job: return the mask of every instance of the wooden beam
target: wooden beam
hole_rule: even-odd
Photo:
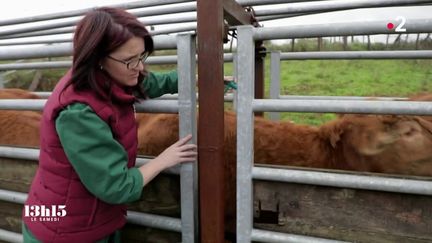
[[[224,243],[225,215],[225,198],[224,145],[224,90],[223,79],[224,75],[223,68],[223,40],[224,30],[223,7],[222,0],[197,0],[198,62],[198,82],[199,96],[198,143],[200,211],[200,242],[205,243]]]

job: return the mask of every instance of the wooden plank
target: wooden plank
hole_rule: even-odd
[[[432,197],[428,196],[348,189],[284,183],[278,182],[254,181],[255,222],[254,227],[267,230],[335,239],[355,242],[376,243],[410,242],[416,243],[425,242],[432,242]]]
[[[225,187],[234,185],[226,185],[224,173],[224,103],[223,92],[224,86],[222,81],[224,77],[223,66],[223,40],[224,36],[223,13],[223,7],[222,0],[197,0],[197,34],[198,46],[197,50],[198,54],[198,87],[200,95],[198,111],[198,158],[200,210],[200,242],[224,242],[225,220],[225,207],[224,203]]]

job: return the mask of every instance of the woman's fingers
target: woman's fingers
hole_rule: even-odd
[[[189,134],[188,135],[182,138],[175,143],[176,146],[181,146],[188,143],[192,138],[192,136],[193,135]]]
[[[197,146],[194,144],[186,144],[184,145],[179,147],[181,152],[186,151],[195,151],[197,150]]]
[[[196,160],[197,158],[197,153],[195,152],[186,152],[182,153],[182,154],[179,159],[179,162],[191,162]]]

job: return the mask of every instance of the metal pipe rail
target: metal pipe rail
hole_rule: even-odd
[[[301,100],[373,100],[394,101],[401,101],[408,100],[408,98],[404,97],[371,97],[351,96],[309,96],[303,95],[305,96],[299,95],[280,95],[276,98],[282,99]]]
[[[290,3],[307,2],[311,2],[311,0],[236,0],[240,5],[245,6],[252,6],[250,5],[256,6],[274,4],[283,4]],[[313,2],[324,1],[328,1],[326,0],[312,0]]]
[[[127,222],[138,225],[167,230],[169,231],[182,232],[181,219],[151,214],[133,211],[128,210]],[[0,189],[0,200],[20,204],[24,204],[28,196],[27,192],[25,193]]]
[[[146,100],[145,102],[136,104],[136,111],[138,112],[159,113],[157,112],[168,113],[178,113],[179,109],[177,100]],[[2,99],[0,102],[0,109],[7,110],[30,110],[39,111],[43,110],[46,100],[42,99],[38,100],[10,99]]]
[[[11,70],[37,69],[58,68],[68,68],[72,66],[72,61],[50,61],[46,62],[38,62],[18,63],[14,63],[0,64],[0,71]],[[144,62],[149,65],[172,64],[177,64],[178,59],[176,55],[168,55],[164,56],[151,56]],[[233,54],[227,52],[224,56],[224,62],[233,62]]]
[[[276,15],[285,14],[306,13],[310,13],[335,11],[355,9],[366,8],[390,7],[397,6],[417,5],[431,2],[428,0],[377,0],[373,1],[367,0],[335,1],[328,1],[303,3],[299,3],[287,4],[287,6],[278,6],[277,8],[267,9],[256,9],[255,12],[256,16],[261,16]]]
[[[71,19],[64,20],[60,22],[56,21],[50,21],[50,22],[37,25],[28,26],[20,27],[16,27],[11,29],[1,30],[0,28],[0,37],[4,38],[24,33],[40,31],[49,30],[60,28],[72,27],[76,25],[81,19],[74,17]],[[138,20],[148,26],[155,25],[173,24],[177,23],[196,22],[196,13],[192,16],[167,16],[163,18],[145,17],[139,17]]]
[[[0,38],[0,46],[24,45],[41,44],[52,44],[68,42],[72,42],[73,39],[72,36],[68,37],[55,38],[56,36],[52,34],[72,34],[76,28],[64,28],[54,29],[51,31],[42,32],[40,31],[31,32],[27,32],[21,35],[17,35],[17,38],[29,37],[34,37],[34,36],[38,37],[37,41],[33,39],[29,40],[25,40],[13,38]],[[158,35],[162,35],[174,33],[185,32],[196,31],[196,23],[189,26],[178,26],[169,28],[165,28],[160,30],[149,31],[152,36],[154,37]],[[45,38],[40,38],[40,37],[44,35],[51,35]]]
[[[330,240],[331,239],[318,238],[300,235],[281,233],[271,231],[256,229],[252,229],[251,236],[251,240],[261,242],[273,242],[284,243],[288,242],[303,243],[347,243],[346,241]]]
[[[75,27],[74,26],[72,27],[67,27],[59,28],[44,30],[27,32],[25,33],[15,34],[4,36],[0,36],[0,40],[13,39],[31,37],[38,37],[50,35],[67,34],[71,34],[75,31]]]
[[[321,100],[320,102],[316,102],[316,100],[291,100],[269,99],[255,99],[252,103],[254,112],[262,112],[266,111],[277,112],[300,112],[323,113],[349,113],[372,114],[383,114],[406,115],[432,115],[432,102],[400,101],[386,101],[378,100],[374,101],[368,100]]]
[[[303,25],[299,25],[279,27],[268,27],[252,28],[252,35],[254,40],[286,39],[299,38],[325,37],[332,36],[370,35],[375,34],[394,34],[394,31],[388,30],[386,26],[388,21],[370,21],[354,22],[323,24]],[[428,33],[432,32],[432,19],[413,19],[406,22],[405,26],[406,30],[405,34],[410,33]],[[237,28],[248,28],[248,26],[242,26]]]
[[[1,229],[0,230],[0,240],[7,242],[17,243],[21,243],[23,242],[23,238],[22,234],[21,234],[14,232]]]
[[[4,146],[0,146],[0,157],[5,158],[16,159],[20,159],[34,161],[38,161],[39,157],[39,154],[40,150],[36,148],[26,148],[18,147]],[[136,166],[139,167],[149,162],[149,160],[153,159],[155,157],[150,156],[147,156],[143,157],[137,157],[136,160]],[[180,170],[179,166],[175,166],[177,167],[172,167],[167,169],[163,171],[163,173],[174,174],[180,174]]]
[[[319,60],[326,59],[324,60],[347,59],[411,59],[409,58],[418,59],[432,59],[432,51],[338,51],[316,52],[306,52],[282,53],[279,51],[271,51],[270,60],[270,98],[272,99],[311,100],[405,100],[408,98],[400,97],[366,97],[344,96],[311,96],[289,95],[280,95],[280,62],[290,60]],[[280,120],[280,113],[272,112],[269,117],[273,120]]]
[[[85,8],[77,10],[46,14],[20,18],[5,20],[0,20],[0,26],[26,23],[30,23],[47,20],[58,19],[68,17],[74,17],[83,15],[87,12],[94,9],[94,8]],[[126,9],[132,9],[148,7],[166,5],[171,4],[191,2],[195,0],[147,0],[145,1],[137,1],[119,4],[109,5],[111,7],[118,7]]]
[[[301,169],[290,169],[270,168],[254,166],[252,170],[253,179],[263,180],[284,182],[336,187],[369,190],[423,195],[432,195],[432,180],[428,179],[424,180],[404,179],[391,177],[364,175],[348,174],[341,172],[327,172],[313,171]]]
[[[428,50],[405,50],[401,51],[336,51],[314,52],[298,52],[284,53],[280,53],[280,60],[320,60],[351,59],[432,59],[432,51]]]
[[[53,57],[70,56],[72,53],[72,43],[63,43],[61,44],[52,45],[46,46],[32,46],[24,48],[20,47],[0,49],[0,60],[4,60],[27,59],[34,58]],[[176,36],[153,36],[154,41],[154,45],[156,50],[165,49],[176,49],[177,47]]]
[[[22,45],[27,45],[46,44],[54,44],[59,43],[72,42],[72,37],[70,37],[64,38],[66,37],[59,38],[55,38],[52,36],[50,36],[44,39],[32,40],[10,40],[6,41],[0,40],[0,46],[4,46],[9,47],[7,46]]]
[[[155,100],[178,100],[179,97],[178,94],[166,94],[156,98],[153,99]],[[41,97],[42,98],[48,98],[51,94],[51,92],[32,92],[35,94]],[[224,101],[229,102],[233,102],[234,100],[234,95],[231,93],[229,93],[224,96]],[[196,97],[198,100],[198,93],[196,93]]]

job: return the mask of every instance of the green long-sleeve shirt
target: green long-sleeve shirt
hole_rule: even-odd
[[[56,121],[56,129],[65,152],[69,160],[79,177],[84,186],[94,195],[98,198],[108,203],[115,204],[121,204],[135,201],[140,198],[143,186],[144,180],[141,174],[137,168],[127,168],[127,153],[120,143],[114,139],[110,128],[102,119],[98,117],[90,107],[81,103],[74,103],[65,108],[59,115]],[[167,93],[177,93],[177,72],[174,71],[165,73],[150,73],[142,83],[149,97],[154,98]],[[38,242],[24,224],[22,229],[24,238],[24,242]],[[117,243],[119,238],[118,231],[115,235]],[[108,236],[107,238],[97,242],[108,242]]]
[[[146,91],[148,96],[151,98],[155,98],[168,93],[173,94],[178,92],[178,78],[177,71],[169,71],[171,72],[161,73],[157,73],[149,72],[143,82],[143,85]]]

